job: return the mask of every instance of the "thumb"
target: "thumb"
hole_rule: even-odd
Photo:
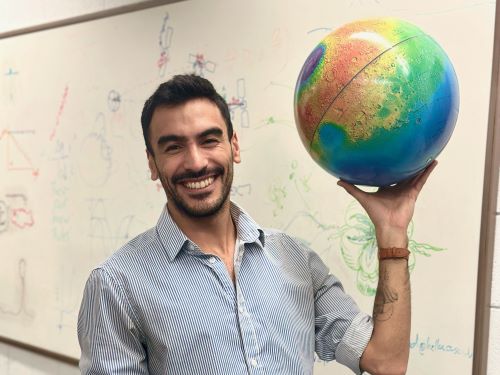
[[[339,180],[336,185],[338,185],[345,189],[347,193],[351,195],[362,204],[365,198],[367,193],[363,191],[354,185],[347,182],[343,180]]]

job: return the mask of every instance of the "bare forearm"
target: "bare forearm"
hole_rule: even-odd
[[[410,283],[407,262],[405,259],[389,259],[380,261],[379,272],[379,281],[374,303],[373,317],[374,321],[374,327],[373,338],[381,347],[385,348],[384,352],[391,356],[400,356],[407,357],[408,353],[408,345],[410,334],[411,306],[411,300]]]
[[[361,367],[372,374],[405,374],[409,353],[409,344],[411,316],[411,294],[407,259],[386,259],[379,262],[379,280],[373,310],[374,330],[369,344],[361,360]],[[406,247],[406,240],[403,246],[400,241],[390,240],[386,241],[382,240],[379,244],[380,248],[390,243],[400,247]],[[365,362],[363,357],[371,359]]]

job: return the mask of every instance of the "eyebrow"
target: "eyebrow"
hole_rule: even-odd
[[[216,127],[212,127],[214,128],[210,128],[204,131],[197,136],[197,138],[204,138],[211,135],[216,136],[222,137],[223,133],[223,132],[220,128]]]
[[[187,140],[187,137],[183,136],[173,135],[165,135],[159,137],[157,144],[159,146],[169,142],[182,142]],[[219,128],[218,127],[214,127],[206,130],[200,133],[195,137],[199,139],[207,137],[208,136],[212,135],[220,137],[223,135],[223,131]]]

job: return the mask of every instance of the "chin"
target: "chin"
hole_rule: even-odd
[[[177,209],[182,212],[188,216],[193,217],[208,217],[213,216],[220,212],[225,205],[227,199],[221,202],[217,201],[213,202],[205,202],[197,204],[186,204],[186,202],[176,202],[174,199],[173,201]]]

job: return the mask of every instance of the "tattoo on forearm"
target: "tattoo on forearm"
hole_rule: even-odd
[[[377,296],[375,300],[374,304],[373,319],[380,321],[385,321],[390,319],[393,313],[393,303],[397,301],[399,297],[397,292],[388,288],[384,285],[385,286],[381,286],[377,292]]]
[[[374,304],[373,319],[379,321],[387,321],[392,317],[394,308],[394,303],[397,302],[400,298],[398,291],[388,285],[389,277],[389,273],[384,268],[381,272],[378,286]],[[408,273],[403,286],[403,291],[408,291],[408,293],[410,289],[409,282],[409,275]]]

